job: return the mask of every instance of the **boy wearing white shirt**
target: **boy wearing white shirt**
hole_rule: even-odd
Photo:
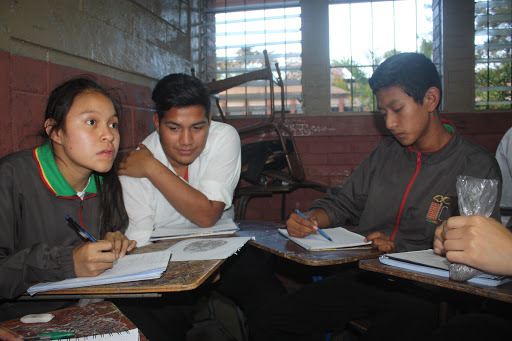
[[[120,164],[119,171],[129,223],[126,235],[137,242],[137,246],[148,244],[152,232],[156,227],[191,222],[202,227],[211,227],[221,218],[234,218],[234,211],[232,205],[234,191],[239,180],[241,167],[241,147],[238,132],[230,125],[211,121],[209,92],[207,87],[197,78],[182,74],[170,74],[156,84],[152,94],[156,112],[152,118],[157,130],[146,138],[136,151],[132,151]],[[250,320],[251,313],[261,306],[284,294],[284,289],[259,249],[246,245],[235,255],[226,260],[220,270],[220,280],[214,284],[217,290],[237,303],[244,311]],[[174,298],[162,298],[156,302],[116,302],[124,313],[138,325],[148,338],[167,340],[184,338],[176,335],[190,328],[189,319],[181,314]],[[183,320],[179,323],[168,324],[172,314]]]
[[[208,89],[196,78],[182,74],[170,74],[157,83],[152,95],[156,111],[152,118],[157,130],[146,138],[136,151],[132,151],[120,165],[119,174],[129,176],[120,176],[126,208],[129,213],[129,226],[126,233],[141,246],[147,244],[154,228],[170,224],[179,224],[189,221],[201,227],[213,226],[221,218],[233,218],[232,202],[234,191],[239,180],[241,165],[240,140],[237,131],[230,125],[211,121]]]

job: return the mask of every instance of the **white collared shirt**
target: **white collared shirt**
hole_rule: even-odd
[[[234,218],[232,203],[234,192],[240,178],[241,164],[241,149],[239,135],[233,127],[227,124],[212,121],[209,130],[206,146],[202,152],[193,163],[188,166],[188,183],[206,196],[209,200],[226,203],[225,210],[221,218]],[[126,208],[129,218],[129,225],[125,235],[130,239],[137,241],[137,246],[147,245],[151,234],[155,228],[170,224],[178,224],[190,221],[179,213],[147,178],[134,178],[126,176],[119,176],[123,189],[123,195]],[[156,131],[146,138],[143,143],[159,161],[176,174],[173,168],[166,157],[161,145],[159,136]]]

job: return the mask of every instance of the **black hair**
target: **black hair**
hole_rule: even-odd
[[[155,104],[155,110],[160,120],[164,116],[164,112],[169,110],[172,108],[181,108],[196,105],[200,105],[204,107],[205,111],[205,116],[209,118],[211,104],[209,96],[209,90],[202,81],[195,77],[181,73],[177,73],[168,75],[158,81],[152,93],[152,99]]]
[[[45,121],[52,118],[53,123],[48,132],[44,131],[44,133],[51,143],[51,136],[53,131],[61,129],[65,133],[65,124],[67,115],[74,101],[78,95],[88,92],[96,92],[102,94],[111,100],[117,115],[120,119],[121,109],[119,94],[116,89],[106,89],[99,85],[92,75],[84,75],[67,81],[54,88],[49,97],[45,112]],[[119,228],[125,228],[128,223],[128,218],[123,199],[121,185],[118,178],[117,171],[117,164],[115,161],[112,167],[107,173],[101,173],[93,172],[97,186],[100,200],[100,225],[101,237],[103,238],[107,232],[113,231],[114,227]]]
[[[441,99],[442,97],[442,89],[441,80],[438,71],[432,61],[423,54],[415,53],[401,53],[388,58],[378,66],[369,80],[369,84],[372,90],[374,95],[380,90],[388,87],[397,86],[408,95],[412,97],[416,103],[423,104],[423,100],[427,91],[431,87],[435,87],[439,89]],[[440,100],[436,108],[438,110],[441,102]]]

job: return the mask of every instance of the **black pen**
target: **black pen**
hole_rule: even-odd
[[[66,215],[65,219],[69,222],[72,227],[85,239],[88,239],[93,242],[97,242],[97,240],[85,230],[82,226],[77,223],[68,215]]]

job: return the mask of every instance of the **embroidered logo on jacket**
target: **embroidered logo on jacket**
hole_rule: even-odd
[[[440,225],[444,220],[450,217],[450,215],[448,211],[450,206],[452,202],[452,197],[447,197],[440,195],[435,195],[426,216],[426,221]]]

